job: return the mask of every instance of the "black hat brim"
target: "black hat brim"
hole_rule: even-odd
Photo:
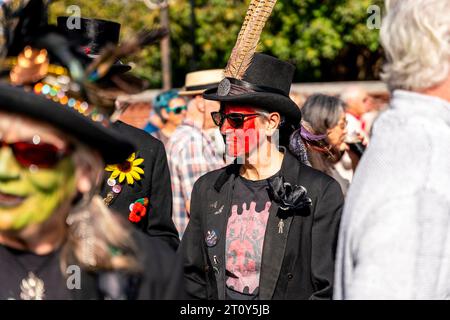
[[[41,121],[51,125],[88,146],[98,151],[107,164],[121,163],[129,157],[136,149],[134,145],[111,128],[107,128],[96,122],[82,115],[75,110],[48,99],[43,96],[37,95],[31,92],[26,92],[24,89],[6,84],[0,84],[0,111],[24,115],[33,119]]]
[[[299,124],[302,118],[300,108],[290,98],[283,95],[267,92],[254,92],[238,95],[219,96],[217,93],[217,88],[213,88],[205,91],[203,94],[204,99],[235,104],[239,104],[252,106],[256,108],[260,108],[269,112],[277,112],[284,116],[288,122],[295,124]]]

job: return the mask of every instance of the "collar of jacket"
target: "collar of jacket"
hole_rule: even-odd
[[[295,185],[297,179],[300,167],[299,164],[299,160],[288,150],[284,147],[280,147],[280,151],[284,152],[284,156],[280,172],[280,175],[284,177],[286,182],[292,183],[290,184]],[[223,186],[228,180],[231,176],[235,176],[239,175],[241,165],[236,163],[236,159],[233,164],[226,167],[224,171],[220,174],[215,183],[214,187],[217,192],[220,192]]]

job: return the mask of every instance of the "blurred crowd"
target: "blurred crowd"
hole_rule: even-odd
[[[334,93],[301,93],[302,84],[291,90],[295,66],[268,55],[253,52],[243,73],[239,71],[239,40],[225,69],[197,70],[186,75],[183,88],[164,91],[143,90],[138,78],[131,76],[115,50],[102,57],[100,47],[119,40],[120,25],[100,19],[83,19],[81,33],[68,29],[65,18],[58,18],[58,33],[47,30],[41,42],[17,34],[8,51],[15,57],[0,86],[0,268],[0,299],[181,299],[185,298],[243,300],[293,299],[450,299],[450,147],[450,6],[447,0],[389,1],[380,35],[387,58],[382,77],[389,90],[372,93],[363,83],[353,83]],[[90,286],[76,295],[62,287],[67,272],[59,272],[71,265],[80,266]],[[48,44],[54,41],[78,50],[70,60],[67,52]],[[75,77],[79,61],[89,77],[86,84]],[[69,61],[60,75],[52,75],[52,65]],[[35,11],[27,8],[18,25],[21,29],[33,23],[23,18]],[[88,104],[102,106],[88,114]]]

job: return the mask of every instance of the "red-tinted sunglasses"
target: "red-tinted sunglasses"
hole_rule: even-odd
[[[41,143],[36,144],[32,142],[25,142],[21,141],[12,143],[8,143],[4,141],[0,140],[0,148],[9,147],[12,151],[18,163],[22,166],[27,168],[34,165],[40,168],[50,168],[54,167],[58,164],[60,160],[72,153],[73,149],[71,146],[66,149],[60,149],[53,145],[48,143]]]

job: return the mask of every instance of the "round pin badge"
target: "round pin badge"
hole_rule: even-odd
[[[218,235],[216,231],[214,230],[209,230],[206,235],[205,240],[206,243],[208,247],[212,247],[216,245],[218,240]]]
[[[116,185],[116,181],[115,179],[111,179],[111,178],[107,180],[107,182],[108,186],[112,187]]]
[[[112,188],[113,192],[117,194],[118,194],[122,191],[122,187],[119,185],[114,185]]]
[[[218,88],[217,93],[219,96],[227,96],[230,91],[231,87],[231,83],[229,79],[225,78],[219,83],[219,84]]]

